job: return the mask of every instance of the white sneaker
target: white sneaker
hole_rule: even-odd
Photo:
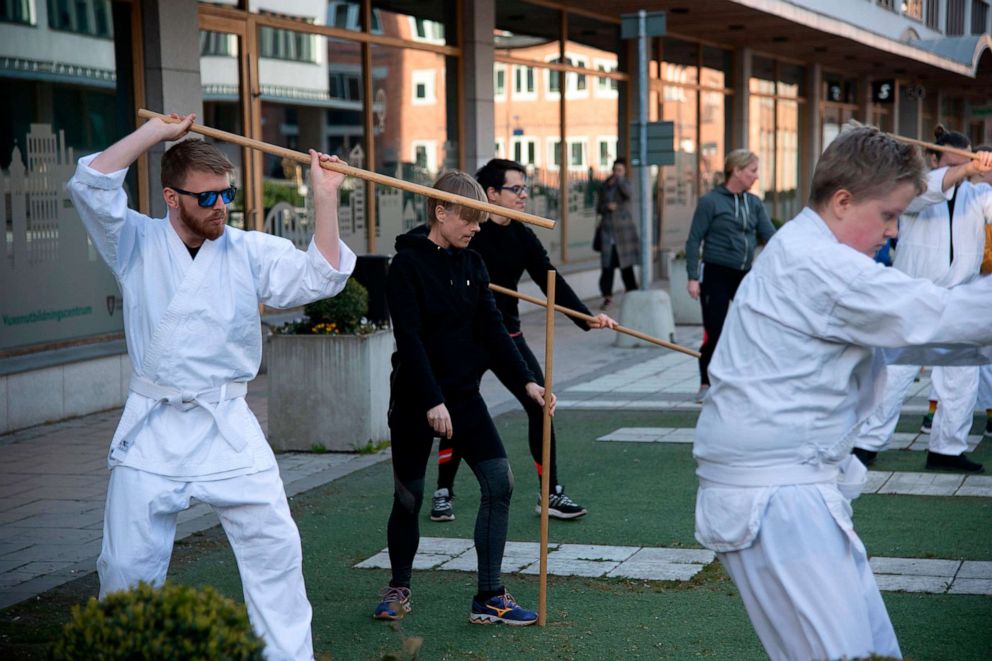
[[[695,396],[694,402],[698,404],[702,404],[708,392],[710,385],[701,385]]]
[[[434,492],[432,500],[432,507],[430,517],[432,521],[440,522],[453,521],[455,518],[451,501],[452,497],[447,488],[442,488]]]

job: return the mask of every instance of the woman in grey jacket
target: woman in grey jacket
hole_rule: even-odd
[[[612,300],[615,268],[620,269],[625,291],[632,291],[638,289],[634,268],[640,257],[641,246],[636,226],[631,211],[631,185],[626,176],[627,170],[626,159],[618,158],[613,165],[612,174],[598,191],[597,211],[602,219],[598,228],[601,257],[601,276],[599,282],[600,290],[603,297],[602,309],[608,308]]]
[[[737,149],[726,156],[724,167],[725,183],[716,187],[701,198],[694,213],[686,250],[689,296],[701,302],[704,330],[704,335],[699,362],[701,386],[695,400],[700,403],[709,387],[708,366],[719,338],[728,309],[740,283],[751,267],[758,241],[767,242],[775,231],[761,200],[748,191],[757,180],[759,163],[757,155],[745,149]]]

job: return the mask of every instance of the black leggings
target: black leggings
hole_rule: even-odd
[[[475,543],[478,559],[478,588],[480,596],[502,592],[501,567],[507,532],[509,504],[513,488],[513,479],[503,445],[480,394],[476,392],[447,397],[445,403],[452,421],[453,437],[450,441],[458,446],[478,479],[481,491],[481,499],[475,527]],[[436,432],[428,424],[425,410],[418,410],[406,402],[394,400],[389,415],[394,477],[394,501],[387,528],[388,549],[392,571],[391,586],[410,587],[413,562],[420,540],[418,516],[423,499],[424,479]]]
[[[543,424],[544,416],[543,407],[528,396],[524,387],[515,387],[500,377],[501,382],[523,407],[528,417],[528,440],[530,449],[537,471],[539,482],[542,471],[543,435]],[[438,489],[447,488],[451,493],[462,454],[462,446],[450,440],[441,438],[439,448]],[[543,386],[544,380],[541,366],[527,344],[522,334],[512,336],[514,343],[539,385]],[[550,473],[549,477],[552,488],[558,484],[555,431],[552,424],[550,443],[551,448]]]
[[[600,292],[604,298],[610,298],[612,294],[614,281],[615,269],[620,268],[622,280],[624,284],[625,291],[630,292],[638,289],[636,278],[633,265],[625,267],[620,267],[619,257],[616,244],[611,243],[611,251],[610,260],[607,266],[602,266],[599,284]]]
[[[704,336],[699,358],[700,382],[704,385],[709,385],[708,367],[720,337],[730,304],[736,293],[742,280],[748,271],[707,263],[703,268],[700,299],[704,329]]]

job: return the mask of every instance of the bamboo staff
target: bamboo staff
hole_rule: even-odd
[[[887,136],[897,141],[917,146],[928,150],[935,151],[944,152],[961,156],[974,160],[978,160],[982,157],[977,153],[968,150],[929,142],[907,137],[892,133],[882,132]],[[861,128],[867,126],[853,119],[847,121],[847,125],[852,128]]]
[[[546,306],[546,334],[545,357],[543,438],[542,445],[540,545],[540,564],[538,618],[538,626],[545,626],[547,615],[547,549],[549,541],[549,516],[551,416],[553,375],[554,318],[554,309],[556,273],[553,269],[547,272],[547,298],[550,304]]]
[[[636,330],[618,325],[611,330],[646,341],[671,350],[683,353],[696,358],[700,358],[700,353],[686,347],[659,339]],[[491,283],[489,287],[492,291],[520,299],[536,305],[547,307],[547,303],[538,298],[517,292]],[[554,309],[568,316],[590,322],[598,322],[596,317],[559,305],[555,304]]]
[[[428,187],[340,163],[320,161],[320,165],[325,169],[414,193],[438,199],[549,229],[554,229],[556,222],[534,215]],[[279,157],[295,161],[306,165],[310,164],[310,156],[304,153],[194,123],[189,130],[205,136],[261,151]],[[138,116],[145,119],[157,118],[168,123],[177,123],[181,120],[145,109],[139,109]]]

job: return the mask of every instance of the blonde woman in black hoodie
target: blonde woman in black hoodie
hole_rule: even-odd
[[[479,254],[465,249],[486,218],[485,213],[433,198],[427,198],[428,235],[414,232],[399,236],[387,279],[387,298],[395,339],[389,413],[394,475],[394,500],[386,531],[393,579],[383,591],[374,613],[375,619],[397,620],[409,612],[412,565],[419,543],[418,514],[423,501],[424,479],[435,436],[457,443],[480,484],[481,498],[475,529],[475,543],[478,560],[478,591],[472,601],[469,618],[473,624],[503,623],[517,626],[534,624],[539,614],[520,607],[506,590],[500,575],[513,479],[503,445],[479,391],[480,377],[492,361],[500,365],[504,375],[525,390],[532,399],[544,406],[544,388],[538,385],[507,332],[488,286],[489,276]],[[448,171],[433,185],[436,189],[486,201],[479,183],[464,172]]]
[[[745,149],[738,149],[727,154],[724,167],[724,184],[715,187],[700,199],[694,214],[685,250],[686,254],[689,296],[701,302],[704,331],[699,367],[701,384],[695,399],[700,404],[709,388],[708,366],[720,336],[730,303],[744,277],[750,270],[758,241],[767,242],[775,232],[762,202],[757,196],[748,192],[758,178],[759,156]]]

